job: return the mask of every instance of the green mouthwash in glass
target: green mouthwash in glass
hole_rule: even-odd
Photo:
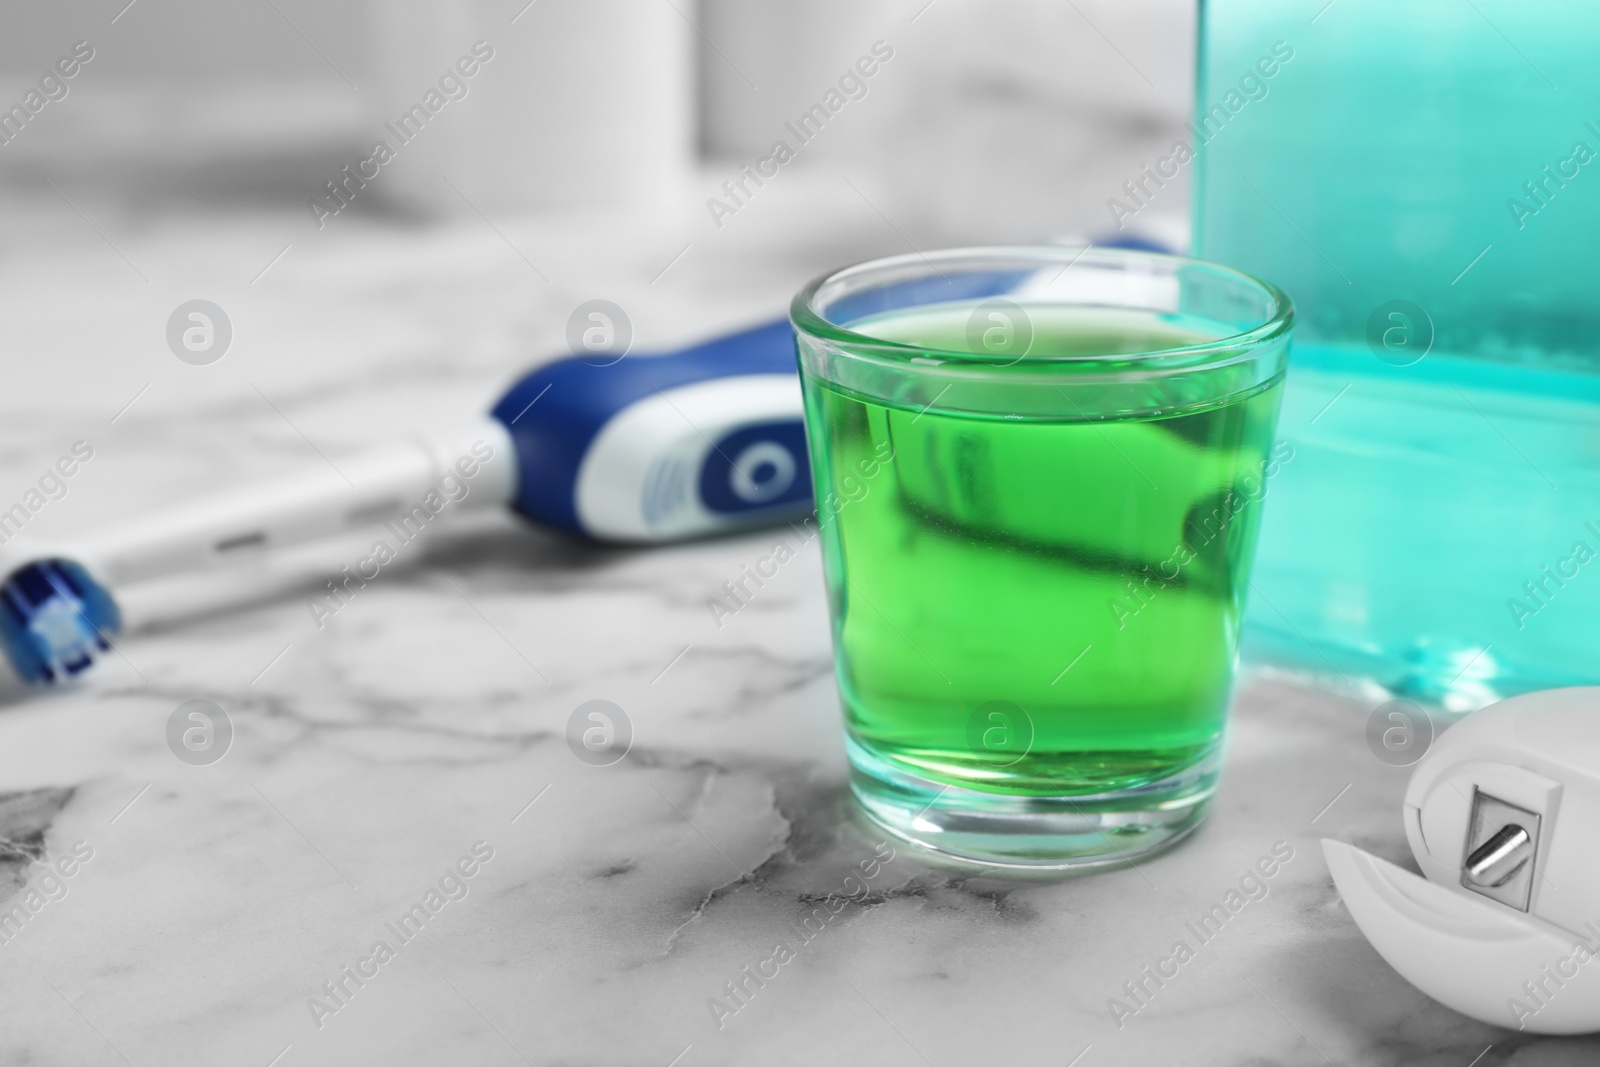
[[[1268,282],[1203,261],[1122,249],[1043,247],[959,249],[894,257],[846,268],[814,280],[792,303],[853,796],[866,816],[903,841],[985,864],[1062,869],[1125,863],[1180,841],[1204,819],[1221,773],[1221,750],[1258,520],[1269,481],[1293,454],[1272,444],[1294,313],[1286,295]]]
[[[1144,410],[1109,416],[1076,410],[1073,366],[1059,362],[1062,415],[965,412],[865,395],[807,373],[805,393],[817,498],[840,506],[820,509],[839,678],[853,754],[919,779],[979,791],[1042,797],[1090,797],[1167,780],[1214,757],[1223,731],[1248,570],[1266,482],[1288,456],[1272,447],[1280,375],[1233,395],[1190,399],[1180,384],[1150,383]],[[1171,314],[1047,305],[1027,306],[1033,340],[1014,366],[1030,370],[1051,357],[1129,355],[1181,348],[1218,338],[1216,325]],[[851,332],[947,352],[973,352],[969,325],[978,302],[964,301],[904,309],[849,323]]]

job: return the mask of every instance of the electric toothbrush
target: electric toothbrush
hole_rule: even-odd
[[[115,590],[387,523],[405,525],[430,494],[448,499],[445,478],[468,485],[455,510],[505,504],[533,521],[599,541],[642,543],[671,541],[773,522],[804,513],[810,506],[811,484],[792,328],[785,318],[675,352],[626,358],[602,351],[540,366],[515,383],[483,420],[451,436],[399,443],[262,486],[221,494],[139,519],[73,543],[45,546],[13,538],[0,551],[0,648],[23,680],[48,686],[86,671],[124,625]],[[1061,281],[1062,270],[1030,275],[998,273],[953,288],[948,281],[907,283],[907,290],[933,283],[945,298],[1048,295]],[[1099,241],[1100,246],[1165,249],[1130,234]],[[860,305],[852,318],[883,309]]]
[[[215,494],[58,545],[31,545],[19,537],[0,550],[0,646],[21,679],[40,685],[58,684],[89,669],[124,624],[114,594],[131,586],[383,524],[418,529],[448,504],[454,510],[506,504],[530,520],[599,541],[642,543],[671,541],[780,520],[806,511],[811,491],[792,330],[782,319],[673,353],[622,357],[603,353],[567,358],[539,367],[518,380],[485,417],[453,434],[402,441],[256,487]]]

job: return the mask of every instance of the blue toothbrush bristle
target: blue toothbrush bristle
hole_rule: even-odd
[[[22,680],[41,685],[57,684],[83,672],[93,664],[99,653],[110,650],[109,638],[121,630],[121,616],[111,596],[78,564],[64,558],[31,562],[11,573],[0,587],[0,645]]]

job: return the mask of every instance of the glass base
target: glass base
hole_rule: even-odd
[[[846,736],[846,748],[852,767],[851,790],[860,806],[873,821],[905,842],[949,856],[991,866],[1050,870],[1075,870],[1130,863],[1173,845],[1198,826],[1207,813],[1219,779],[1221,744],[1183,770],[1135,789],[1089,795],[1050,797],[999,794],[953,786],[909,773],[887,762],[858,740]]]

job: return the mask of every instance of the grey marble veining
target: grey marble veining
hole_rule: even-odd
[[[1218,807],[1191,841],[1138,867],[1061,880],[1004,878],[934,861],[860,823],[849,805],[817,547],[809,544],[738,614],[717,627],[705,601],[783,531],[646,551],[582,546],[495,516],[441,530],[317,630],[305,602],[318,569],[227,591],[237,606],[151,621],[85,686],[27,698],[9,689],[0,722],[0,907],[39,905],[0,948],[0,1064],[329,1063],[844,1064],[1545,1065],[1594,1063],[1600,1042],[1538,1040],[1469,1022],[1411,990],[1362,940],[1336,896],[1316,845],[1331,834],[1405,863],[1399,808],[1406,772],[1375,760],[1363,740],[1368,705],[1281,679],[1254,677],[1241,689]],[[65,444],[87,437],[98,451],[66,497],[35,517],[41,537],[177,498],[200,483],[315,460],[305,437],[335,458],[380,435],[474,411],[528,358],[557,351],[567,310],[598,294],[618,300],[652,338],[673,339],[781,307],[796,283],[832,261],[875,251],[853,232],[797,232],[788,246],[708,241],[652,285],[685,239],[680,233],[614,226],[604,256],[576,223],[505,224],[506,237],[549,270],[542,284],[494,232],[467,223],[399,232],[359,220],[319,245],[284,218],[187,217],[143,229],[86,204],[148,285],[63,209],[37,201],[57,238],[38,255],[0,259],[8,389],[0,399],[0,496],[9,503]],[[209,369],[178,365],[159,340],[169,307],[203,293],[234,315],[237,350]],[[564,740],[568,715],[589,699],[613,700],[632,720],[634,747],[612,767],[580,763]],[[209,767],[182,764],[166,746],[167,717],[191,698],[217,702],[236,728],[227,757]],[[44,864],[92,852],[46,886]],[[296,247],[255,285],[250,278],[289,240]]]

